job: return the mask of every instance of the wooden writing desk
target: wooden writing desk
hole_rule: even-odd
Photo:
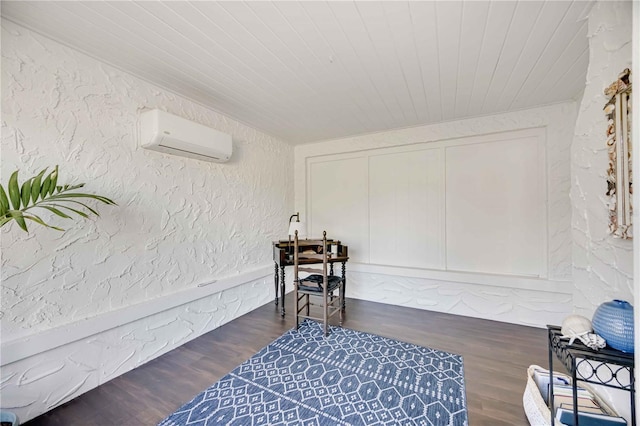
[[[275,287],[275,304],[277,308],[280,301],[281,311],[281,315],[285,316],[285,266],[293,266],[293,253],[294,245],[293,241],[285,240],[273,241],[273,256],[275,267],[274,283]],[[339,241],[327,239],[327,247],[330,251],[333,245],[337,245],[337,253],[331,255],[328,261],[330,264],[330,274],[334,275],[334,263],[339,262],[342,264],[342,278],[344,281],[344,286],[346,289],[346,267],[345,265],[348,260],[348,247]],[[312,258],[303,258],[299,259],[299,264],[313,264],[322,263],[322,259]],[[317,249],[317,247],[312,247],[311,243],[305,243],[306,240],[299,240],[300,249]],[[278,283],[280,283],[280,298],[278,291]]]

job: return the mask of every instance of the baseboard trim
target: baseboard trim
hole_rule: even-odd
[[[97,334],[191,302],[258,279],[264,278],[273,274],[273,265],[271,264],[238,275],[223,278],[200,284],[195,287],[185,289],[175,293],[165,295],[136,304],[50,329],[42,331],[26,336],[16,338],[0,344],[1,359],[0,360],[0,367],[29,357]]]

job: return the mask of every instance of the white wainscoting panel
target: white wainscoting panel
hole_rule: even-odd
[[[514,276],[547,278],[547,201],[545,143],[545,129],[535,128],[397,147],[364,150],[356,153],[327,155],[307,158],[309,228],[313,236],[327,230],[329,236],[339,238],[349,245],[351,260],[365,264]]]
[[[341,239],[348,242],[350,258],[361,262],[369,262],[368,196],[367,167],[368,169],[367,156],[333,159],[329,161],[310,162],[308,169],[309,173],[308,177],[310,198],[308,225],[309,238],[321,236],[323,231],[327,232],[328,238]]]
[[[538,270],[546,270],[547,277],[456,271],[442,267],[406,266],[391,265],[398,260],[391,255],[380,258],[375,231],[379,226],[371,225],[371,261],[358,261],[352,257],[347,265],[347,296],[385,303],[543,327],[549,323],[561,323],[564,317],[572,312],[573,302],[571,252],[570,149],[577,110],[575,102],[560,104],[508,113],[344,138],[320,143],[300,145],[295,148],[295,206],[307,218],[312,200],[309,168],[311,163],[348,158],[369,156],[369,173],[376,173],[373,157],[380,155],[392,161],[395,154],[443,149],[460,145],[474,139],[489,137],[495,140],[542,137],[543,150],[539,154],[543,156],[544,170],[539,173],[545,177],[542,188],[545,193],[546,207],[542,220],[546,222],[540,244],[545,252],[543,256],[536,254],[538,259],[546,259],[546,264]],[[370,176],[369,192],[374,206],[375,176]],[[379,204],[369,210],[370,222],[374,224]],[[337,235],[350,247],[359,242]],[[398,179],[389,173],[386,177]],[[442,181],[445,174],[443,162]],[[354,174],[351,178],[360,181]]]
[[[375,264],[440,269],[444,268],[443,244],[444,238],[443,213],[444,204],[443,157],[443,148],[414,150],[406,152],[372,155],[369,159],[369,205],[370,227],[370,263]]]
[[[522,137],[511,137],[507,134],[477,138],[471,143],[446,147],[446,254],[447,270],[542,277],[546,276],[546,224],[545,217],[546,207],[544,141],[543,133]]]

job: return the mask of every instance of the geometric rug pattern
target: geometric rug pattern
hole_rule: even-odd
[[[331,334],[325,338],[321,325],[314,321],[305,320],[299,330],[291,329],[162,421],[159,426],[250,425],[385,425],[464,426],[468,425],[462,356],[339,327],[331,327]]]

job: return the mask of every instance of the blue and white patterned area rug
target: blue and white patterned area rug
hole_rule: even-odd
[[[198,425],[426,425],[468,425],[462,357],[457,355],[344,328],[332,327],[329,337],[324,337],[321,324],[308,320],[302,323],[299,330],[291,329],[161,422],[159,426]]]

